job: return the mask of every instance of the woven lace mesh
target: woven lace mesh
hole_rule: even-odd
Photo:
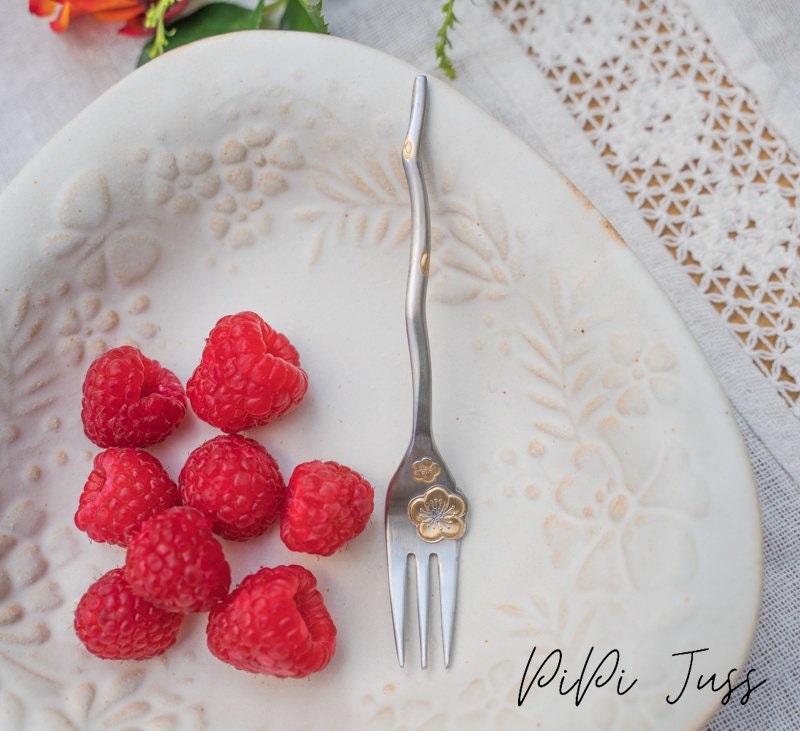
[[[800,307],[797,294],[800,281],[798,194],[800,187],[798,157],[765,121],[752,94],[725,71],[710,42],[683,4],[674,0],[494,0],[494,13],[515,33],[645,221],[714,308],[796,416],[800,417]]]

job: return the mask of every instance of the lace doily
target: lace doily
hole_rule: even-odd
[[[640,214],[733,333],[796,417],[800,418],[800,258],[800,217],[797,206],[800,189],[800,163],[795,153],[765,120],[752,93],[732,77],[686,6],[676,0],[496,0],[492,10],[522,43]]]

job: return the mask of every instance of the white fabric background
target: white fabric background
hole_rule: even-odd
[[[569,177],[614,225],[666,291],[701,344],[737,410],[756,473],[763,512],[765,552],[765,579],[762,617],[748,665],[769,681],[754,693],[745,707],[734,702],[721,710],[708,727],[716,731],[785,731],[800,728],[800,705],[794,673],[800,626],[800,544],[797,526],[800,519],[800,424],[773,392],[737,342],[638,215],[538,70],[491,10],[489,0],[459,0],[456,11],[461,21],[453,34],[453,57],[460,73],[453,86],[504,123]],[[113,29],[94,23],[75,23],[65,35],[57,38],[44,21],[28,15],[26,2],[7,4],[0,48],[0,190],[5,186],[50,137],[97,96],[133,69],[142,41],[116,35]],[[755,93],[764,113],[796,151],[800,148],[800,7],[794,0],[685,0],[734,77]],[[423,4],[417,0],[325,0],[326,15],[332,33],[385,51],[437,76],[432,42],[440,20],[439,0]]]

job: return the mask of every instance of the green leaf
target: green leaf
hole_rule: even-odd
[[[442,23],[437,33],[437,41],[435,47],[435,54],[438,61],[438,65],[449,79],[455,79],[456,75],[456,71],[448,54],[448,49],[452,46],[449,36],[449,32],[454,29],[455,25],[458,21],[455,15],[454,10],[455,0],[447,0],[441,8],[443,15]]]
[[[317,2],[313,0],[287,0],[285,10],[280,22],[280,29],[285,30],[291,30],[324,33],[328,33],[328,26],[322,14],[322,4],[321,0]]]
[[[220,2],[203,6],[190,15],[180,18],[169,27],[169,41],[166,51],[206,37],[235,31],[255,29],[260,27],[263,11],[263,0],[261,0],[255,9],[249,9],[232,3]],[[142,50],[136,66],[140,66],[150,60],[154,41],[150,40]]]

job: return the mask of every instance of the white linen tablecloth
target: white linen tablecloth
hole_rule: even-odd
[[[800,628],[799,530],[800,506],[800,166],[800,5],[786,0],[458,0],[452,52],[458,74],[453,86],[502,122],[562,171],[614,226],[668,294],[701,345],[736,410],[756,474],[763,515],[765,574],[762,614],[748,666],[768,680],[743,706],[735,701],[723,707],[708,726],[715,731],[800,729],[800,708],[794,671]],[[90,21],[73,23],[67,34],[57,36],[21,2],[7,3],[0,55],[0,191],[54,134],[96,97],[133,69],[142,41],[118,35],[113,28]],[[326,0],[325,13],[332,33],[385,51],[437,76],[433,47],[440,19],[439,2],[421,3],[416,0]]]

